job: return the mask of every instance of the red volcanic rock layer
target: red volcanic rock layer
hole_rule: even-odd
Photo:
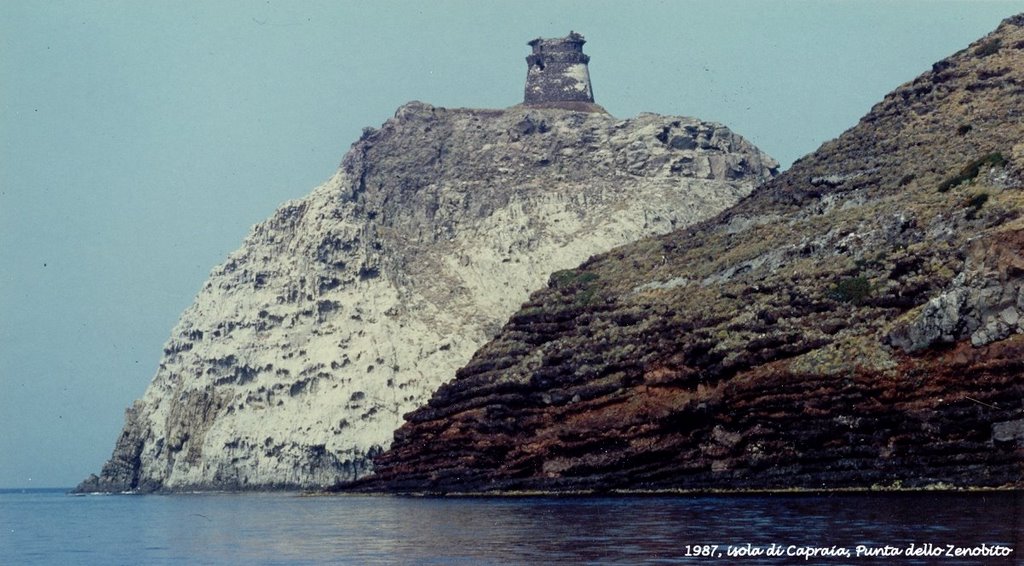
[[[511,490],[778,489],[1022,486],[1024,466],[1024,218],[1024,16],[1015,16],[991,33],[885,97],[853,128],[798,162],[737,206],[700,225],[613,250],[569,271],[556,273],[453,380],[440,388],[427,405],[407,415],[390,450],[375,460],[376,476],[351,488],[407,492],[490,492]]]

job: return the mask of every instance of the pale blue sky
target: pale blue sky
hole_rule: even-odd
[[[0,9],[0,486],[71,486],[103,465],[123,422],[123,409],[142,394],[154,372],[170,329],[211,270],[284,200],[301,197],[330,176],[363,126],[379,126],[401,103],[416,99],[443,106],[506,107],[521,101],[529,39],[578,31],[587,36],[595,98],[615,116],[628,117],[643,111],[694,116],[724,123],[787,165],[849,127],[887,92],[996,27],[1002,18],[1024,10],[1024,1],[583,2],[551,1],[314,2],[2,1]]]

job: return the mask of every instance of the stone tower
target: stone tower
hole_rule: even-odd
[[[589,56],[583,53],[582,49],[585,39],[580,33],[571,32],[567,37],[549,39],[537,38],[528,43],[532,48],[532,53],[526,57],[528,72],[525,90],[524,103],[528,105],[542,106],[563,103],[594,103],[588,68]]]

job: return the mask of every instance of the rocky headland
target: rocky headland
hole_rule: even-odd
[[[618,490],[1020,487],[1024,484],[1024,76],[1024,15],[1020,15],[886,96],[851,129],[793,165],[736,206],[705,222],[624,246],[553,275],[488,343],[397,430],[391,449],[375,458],[375,475],[349,488],[403,492],[612,491]]]
[[[81,484],[78,491],[153,491],[318,488],[364,476],[371,470],[371,458],[387,448],[405,413],[425,403],[437,386],[450,379],[553,272],[573,267],[592,255],[652,234],[662,234],[705,219],[730,206],[775,174],[777,163],[722,125],[689,118],[645,114],[629,120],[615,119],[593,103],[583,55],[582,36],[573,35],[545,52],[547,75],[531,69],[531,103],[502,110],[447,109],[413,101],[378,128],[368,128],[344,158],[337,174],[305,198],[284,204],[270,219],[254,227],[241,248],[216,268],[173,330],[151,386],[127,411],[125,426],[104,469]],[[550,77],[553,72],[571,73],[570,81]]]

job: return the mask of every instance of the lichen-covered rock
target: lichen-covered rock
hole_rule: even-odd
[[[1011,334],[1024,332],[1024,322],[1020,314],[1024,309],[1024,236],[1023,230],[1008,229],[972,242],[962,271],[955,277],[947,290],[929,300],[916,314],[897,324],[887,337],[890,344],[909,352],[916,352],[940,344],[947,344],[968,338],[975,347],[1008,338]]]
[[[410,102],[378,129],[368,129],[345,156],[339,173],[307,197],[282,206],[270,219],[254,228],[242,247],[214,271],[172,332],[158,371],[143,398],[128,411],[124,431],[102,473],[79,486],[83,491],[314,488],[358,477],[370,470],[370,458],[389,444],[403,414],[424,402],[437,385],[450,378],[552,272],[574,266],[591,255],[640,238],[697,222],[731,205],[773,174],[778,164],[721,125],[689,118],[646,115],[623,121],[602,113],[516,107],[506,110],[448,109]]]
[[[1024,336],[1020,327],[1024,196],[1024,120],[1024,17],[1019,16],[885,97],[855,126],[712,220],[610,251],[550,279],[488,344],[397,431],[391,448],[375,460],[375,475],[351,488],[419,492],[489,492],[505,490],[577,490],[1024,486],[1024,438],[1020,427],[1024,389]]]

